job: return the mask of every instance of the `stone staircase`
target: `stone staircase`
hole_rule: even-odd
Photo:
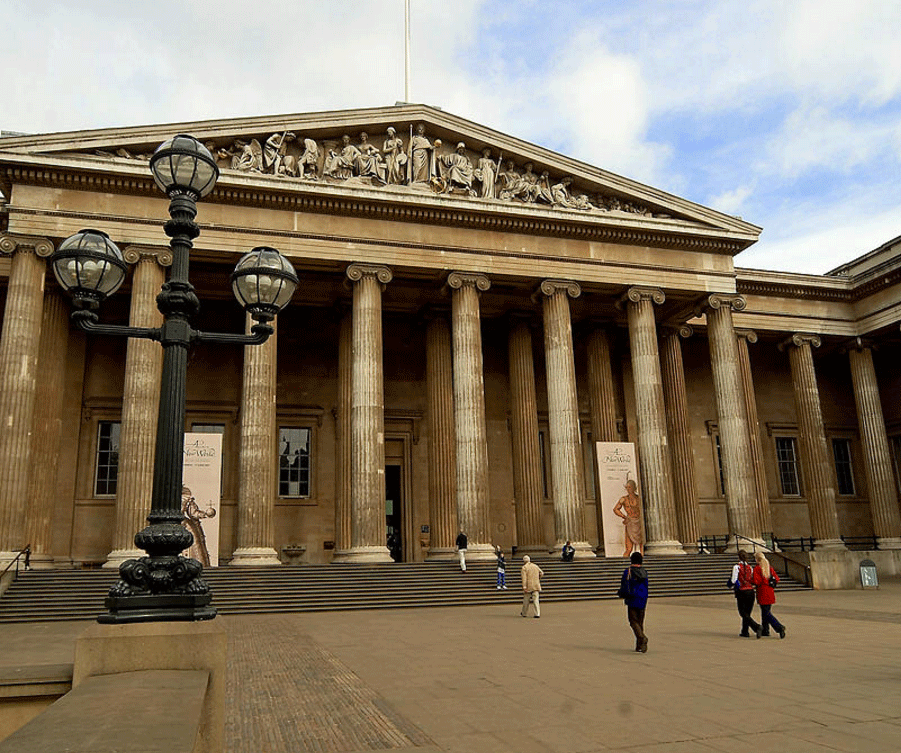
[[[508,590],[496,590],[496,570],[493,563],[471,563],[463,574],[456,562],[361,565],[338,564],[249,568],[210,568],[203,573],[213,592],[213,603],[221,615],[497,604],[522,602],[519,573],[520,561],[508,562],[507,572]],[[106,592],[117,579],[116,570],[33,570],[22,572],[0,600],[0,623],[93,619],[103,611]],[[652,597],[728,594],[726,584],[735,560],[734,555],[648,556],[644,562],[649,574]],[[626,559],[581,560],[570,563],[533,557],[544,571],[542,602],[614,599]],[[779,590],[799,590],[807,587],[780,574]]]

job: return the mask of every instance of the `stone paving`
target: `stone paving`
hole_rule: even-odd
[[[543,603],[541,620],[520,618],[518,606],[391,610],[220,618],[230,637],[227,753],[346,753],[372,751],[523,753],[543,752],[698,753],[767,750],[791,753],[842,751],[901,752],[901,580],[890,580],[875,591],[783,592],[773,612],[787,625],[787,638],[739,639],[739,619],[731,595],[650,600],[646,623],[650,642],[648,654],[637,654],[620,602]],[[71,655],[71,642],[86,623],[0,626],[0,665],[35,657],[54,664]]]

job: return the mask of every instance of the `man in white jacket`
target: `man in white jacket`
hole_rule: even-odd
[[[529,556],[525,555],[523,558],[524,565],[521,569],[521,573],[523,593],[523,603],[521,613],[522,617],[528,617],[528,608],[530,601],[534,606],[534,618],[540,618],[540,607],[539,596],[541,589],[541,582],[540,580],[544,573],[536,564],[532,563]]]

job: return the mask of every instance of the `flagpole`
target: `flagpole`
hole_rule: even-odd
[[[410,103],[410,0],[405,0],[405,97],[404,101]]]

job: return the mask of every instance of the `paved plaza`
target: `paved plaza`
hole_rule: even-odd
[[[787,625],[787,638],[738,638],[739,620],[731,595],[650,600],[646,624],[650,641],[648,654],[636,654],[621,602],[543,603],[541,619],[521,619],[517,605],[219,618],[230,636],[227,753],[286,753],[390,750],[430,752],[506,753],[620,751],[624,753],[782,752],[847,751],[899,753],[901,742],[901,581],[891,580],[874,591],[782,592],[773,612]],[[27,626],[0,626],[2,664],[31,661],[51,664],[71,661],[72,641],[86,623],[38,623]]]

